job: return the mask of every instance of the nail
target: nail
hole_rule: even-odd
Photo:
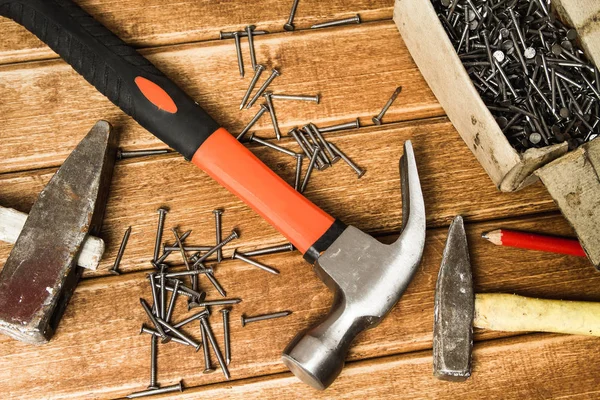
[[[276,270],[263,264],[256,261],[250,259],[243,254],[237,252],[237,249],[234,249],[233,253],[231,258],[234,259],[240,260],[246,262],[246,263],[257,267],[263,270],[273,274],[279,274],[279,271]]]
[[[166,291],[165,287],[166,287],[164,268],[161,269],[160,278],[160,314],[160,318],[165,319],[166,307]]]
[[[310,160],[303,182],[301,186],[300,193],[304,192],[307,186],[310,177],[314,168],[315,163],[318,157],[321,150],[318,146],[314,146],[314,152]]]
[[[329,166],[331,165],[331,161],[327,158],[327,155],[323,153],[322,149],[318,141],[309,124],[308,124],[304,126],[303,127],[301,132],[305,132],[310,138],[312,145],[310,146],[318,146],[321,151],[318,158],[322,161],[322,165],[317,164],[320,170],[321,169],[325,169],[325,164]]]
[[[322,146],[322,147],[327,154],[330,160],[331,164],[333,164],[340,160],[340,157],[334,153],[329,144],[325,139],[321,133],[314,124],[310,123],[309,126],[313,133],[317,138]]]
[[[127,151],[123,151],[120,149],[118,149],[117,154],[117,159],[126,159],[147,156],[157,155],[169,153],[172,151],[169,149],[143,150]]]
[[[262,65],[257,65],[255,69],[255,73],[243,98],[240,105],[240,110],[242,110],[243,109],[255,86],[262,73],[265,69],[266,68]]]
[[[157,260],[155,262],[156,265],[163,263],[166,258],[174,251],[178,250],[178,246],[176,249],[167,251],[166,248],[163,255]],[[192,231],[190,230],[182,234],[179,238],[182,243],[189,235],[190,235]],[[174,242],[171,247],[173,247],[177,246],[177,242]]]
[[[176,280],[175,283],[171,296],[169,304],[165,318],[166,321],[170,323],[171,318],[174,307],[176,301],[179,285],[182,283],[178,280]]]
[[[254,256],[268,255],[283,252],[295,251],[295,248],[291,242],[286,244],[273,246],[246,252],[243,253],[244,255],[249,257]]]
[[[219,349],[216,341],[206,318],[201,318],[200,321],[204,331],[209,340],[222,371],[226,379],[230,381],[230,375],[221,353]]]
[[[255,94],[254,96],[246,106],[247,109],[251,108],[252,106],[260,97],[275,78],[280,75],[280,73],[277,69],[273,69],[270,76],[267,79]]]
[[[159,215],[157,230],[156,237],[155,241],[154,254],[153,260],[156,262],[159,258],[160,246],[162,240],[162,236],[164,227],[164,223],[165,217],[168,211],[167,207],[160,207],[157,211]]]
[[[339,155],[357,174],[359,179],[360,178],[365,174],[366,170],[362,169],[352,162],[352,160],[345,155],[339,148],[332,143],[330,143],[331,146],[335,153]]]
[[[398,86],[395,90],[390,98],[384,106],[380,113],[376,116],[372,118],[372,121],[377,125],[381,125],[381,121],[383,117],[392,104],[396,99],[401,92],[402,90],[402,86]]]
[[[118,252],[113,265],[109,272],[114,275],[120,275],[120,271],[118,269],[124,253],[131,231],[131,226],[126,230],[121,242]]]
[[[140,302],[146,313],[160,335],[163,343],[167,343],[170,339],[165,333],[161,325],[157,319],[152,313],[148,305],[145,301],[145,300],[140,298]]]
[[[154,274],[149,274],[148,276],[150,280],[152,297],[153,301],[153,305],[152,309],[155,314],[158,315],[159,305],[158,307],[159,302],[158,293],[157,295],[156,288],[160,288],[160,284],[155,283],[155,278]]]
[[[311,29],[316,29],[330,27],[343,25],[350,24],[360,24],[361,20],[358,14],[356,16],[349,18],[338,20],[322,23],[316,24],[312,26],[311,25]]]
[[[306,156],[306,157],[310,158],[312,154],[308,149],[308,148],[304,142],[304,141],[300,139],[300,134],[297,129],[297,127],[295,127],[288,131],[288,135],[291,135],[295,140],[298,144]]]
[[[142,326],[139,334],[144,333],[152,335],[156,337],[160,337],[160,333],[157,331],[148,328],[143,325]],[[186,346],[190,345],[186,342],[178,338],[174,337],[170,337],[171,341],[175,343],[181,344]]]
[[[261,117],[265,112],[269,111],[267,105],[263,104],[260,107],[260,108],[256,114],[237,137],[236,139],[240,142],[243,137],[252,127]]]
[[[293,313],[290,311],[282,311],[284,312],[279,312],[262,315],[251,317],[245,317],[243,314],[241,317],[241,321],[242,327],[249,323],[254,322],[272,319],[284,317],[289,315]]]
[[[158,389],[157,382],[157,337],[153,334],[150,339],[151,339],[151,355],[150,378],[150,383],[148,387],[150,389]]]
[[[204,358],[205,368],[203,372],[204,374],[211,373],[215,371],[211,364],[208,342],[207,335],[204,327],[201,321],[205,318],[200,318],[200,326],[201,336],[203,344],[203,352]]]
[[[232,233],[224,240],[218,244],[206,253],[198,258],[195,262],[194,267],[195,267],[200,264],[205,260],[211,255],[220,249],[228,243],[234,239],[239,238],[239,236],[236,230],[232,230]]]
[[[255,51],[253,39],[253,31],[256,27],[253,25],[248,25],[245,30],[248,38],[248,42],[251,61],[252,69],[256,71],[257,65]]]
[[[244,67],[242,54],[241,49],[241,45],[240,36],[239,32],[233,32],[233,37],[235,40],[235,45],[237,57],[239,71],[242,78],[244,77]]]
[[[360,127],[359,121],[358,117],[356,120],[351,122],[325,127],[317,128],[321,133],[325,133],[343,130],[350,129],[355,129]]]
[[[299,0],[294,0],[292,6],[290,13],[290,15],[287,21],[283,26],[286,31],[293,31],[295,28],[293,24],[293,20],[295,16]]]
[[[208,309],[204,309],[204,310],[193,315],[173,325],[175,328],[179,328],[185,325],[198,319],[207,317],[211,314],[210,313]]]
[[[183,248],[185,252],[198,252],[207,251],[213,248],[214,246],[210,245],[212,246],[184,246],[184,248]],[[180,250],[179,246],[175,245],[176,246],[167,246],[163,247],[164,251],[178,251]],[[179,239],[182,240],[183,236],[182,234]]]
[[[302,167],[304,156],[301,154],[296,154],[296,164],[295,175],[294,188],[297,192],[298,191],[300,183],[301,175],[302,171]]]
[[[191,346],[195,348],[197,352],[202,345],[202,343],[197,343],[179,331],[174,327],[165,321],[159,318],[157,318],[158,323],[168,329],[170,333],[172,333],[179,337],[182,340],[186,342]]]
[[[221,215],[222,217],[223,211],[224,210],[218,209],[214,209],[213,212],[215,219],[215,224],[216,240],[215,244],[217,244],[221,242],[222,230]],[[217,261],[220,262],[222,261],[222,248],[221,248],[217,250]]]
[[[249,143],[255,142],[285,154],[289,155],[296,158],[297,154],[296,153],[287,149],[274,144],[262,138],[257,137],[252,133],[248,141]]]
[[[277,94],[273,94],[271,95],[272,99],[283,100],[301,101],[314,102],[319,105],[320,99],[320,95],[311,96],[301,95],[293,95]]]
[[[164,387],[156,389],[151,389],[139,392],[132,393],[126,396],[128,398],[137,398],[146,396],[162,394],[175,392],[179,391],[180,392],[184,391],[180,380],[179,384]]]
[[[266,98],[265,99],[268,107],[272,122],[273,128],[275,132],[277,140],[281,140],[281,134],[273,105],[271,97],[272,93],[267,91],[262,95]]]
[[[229,365],[231,361],[230,339],[229,326],[229,314],[230,310],[227,308],[221,310],[223,321],[223,330],[224,338],[225,356],[225,360],[227,365]]]

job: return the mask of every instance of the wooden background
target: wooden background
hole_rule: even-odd
[[[202,354],[175,344],[160,345],[158,381],[165,386],[183,379],[186,391],[173,397],[194,399],[255,398],[492,398],[599,398],[600,385],[598,339],[586,337],[477,331],[472,379],[462,384],[439,382],[432,377],[431,352],[434,288],[449,221],[457,214],[465,216],[471,249],[476,289],[561,299],[600,300],[600,275],[583,259],[492,246],[478,237],[483,230],[504,227],[566,235],[573,233],[540,183],[514,194],[499,194],[447,119],[419,73],[392,21],[392,0],[300,1],[294,32],[282,32],[292,1],[78,0],[79,4],[129,43],[137,47],[232,132],[238,132],[257,110],[239,111],[237,107],[251,77],[239,78],[233,40],[218,41],[219,30],[232,31],[251,23],[272,33],[255,39],[258,61],[283,71],[271,87],[276,93],[322,94],[322,104],[275,102],[282,130],[311,121],[320,126],[360,119],[365,128],[326,135],[369,172],[361,179],[341,164],[313,175],[305,195],[327,211],[385,241],[393,239],[401,224],[398,162],[405,139],[413,140],[426,202],[428,227],[427,245],[420,269],[403,298],[379,327],[360,335],[349,355],[347,366],[338,380],[325,392],[317,392],[296,380],[280,361],[280,353],[296,332],[316,322],[328,309],[332,296],[297,252],[261,258],[282,272],[276,277],[229,259],[216,267],[216,276],[230,296],[244,299],[232,312],[232,381],[226,383],[220,372],[204,375]],[[102,234],[108,248],[99,271],[85,273],[52,342],[36,348],[0,336],[0,391],[2,398],[117,398],[146,387],[149,379],[149,337],[137,333],[146,318],[137,298],[151,296],[145,277],[150,268],[158,206],[170,206],[165,228],[194,229],[189,243],[209,244],[214,241],[212,209],[224,208],[224,231],[237,227],[242,235],[236,246],[250,249],[284,242],[281,236],[242,203],[179,156],[170,154],[122,161],[117,163]],[[126,149],[162,148],[162,144],[106,100],[42,43],[12,21],[0,19],[0,204],[28,212],[44,184],[98,118],[108,119],[121,134],[120,145]],[[292,181],[294,159],[253,145],[252,150],[287,181]],[[107,274],[125,229],[130,225],[134,228],[121,267],[125,274],[116,277]],[[239,316],[285,309],[295,312],[291,317],[240,327]],[[306,28],[314,23],[351,16],[359,12],[364,24],[313,31]],[[405,88],[378,128],[371,125],[371,116],[377,114],[397,84]],[[222,323],[216,307],[210,320],[222,347]],[[263,118],[255,130],[262,136],[273,137],[269,118]],[[0,261],[7,258],[11,246],[0,244]],[[248,72],[250,63],[245,39],[242,46]],[[293,142],[286,136],[280,144],[295,149]],[[219,297],[204,281],[210,299]],[[186,330],[198,338],[197,325]]]

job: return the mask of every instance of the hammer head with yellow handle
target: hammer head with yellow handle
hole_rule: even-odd
[[[529,298],[512,294],[494,293],[474,295],[470,261],[467,241],[462,217],[456,216],[450,227],[436,286],[434,316],[433,359],[434,376],[442,380],[465,381],[471,374],[471,355],[473,343],[472,332],[473,327],[502,331],[527,332],[533,331],[600,336],[600,303]]]

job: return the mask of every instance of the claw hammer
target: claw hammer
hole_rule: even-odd
[[[302,252],[308,262],[315,265],[316,273],[335,293],[333,307],[320,324],[297,336],[284,351],[283,361],[300,379],[318,389],[323,389],[330,385],[340,372],[351,343],[358,333],[379,323],[399,299],[415,273],[423,251],[425,235],[425,212],[416,163],[410,142],[405,143],[401,167],[401,180],[403,187],[403,232],[393,245],[385,245],[354,227],[343,224],[305,198],[279,177],[216,122],[189,96],[148,61],[70,0],[0,0],[0,14],[22,25],[47,44],[89,82],[141,125],[240,198],[275,227]]]

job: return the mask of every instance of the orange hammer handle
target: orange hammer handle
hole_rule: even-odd
[[[264,164],[251,152],[222,127],[209,136],[203,144],[197,150],[192,159],[193,163],[245,202],[277,229],[295,246],[304,254],[323,236],[334,223],[334,219],[294,189]]]

